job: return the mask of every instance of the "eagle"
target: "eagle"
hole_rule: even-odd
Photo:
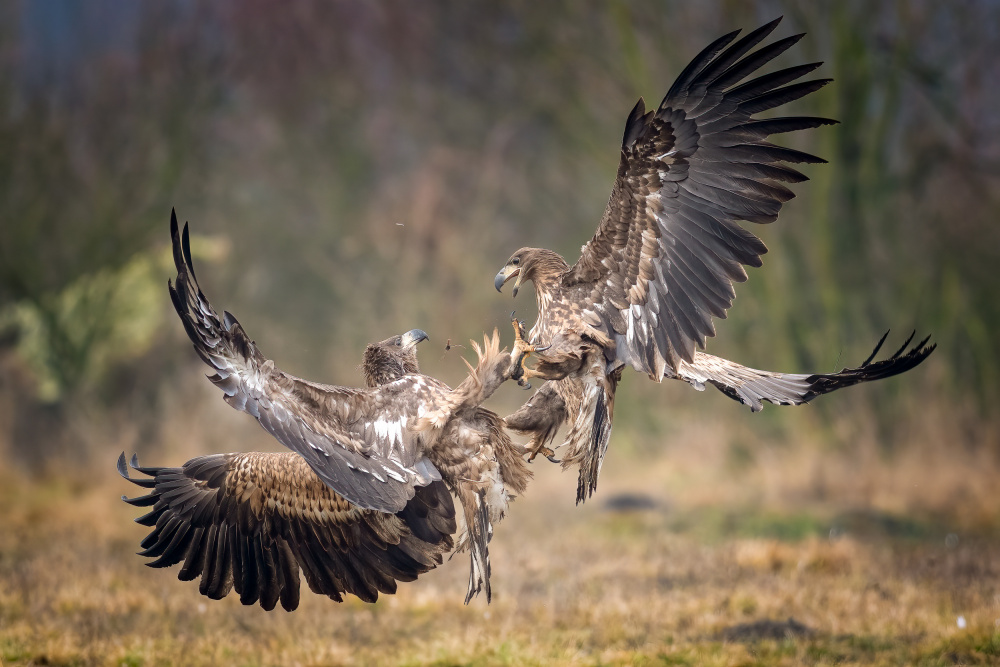
[[[523,360],[530,351],[520,342],[509,355],[500,348],[497,332],[475,347],[479,362],[455,389],[419,372],[415,346],[428,336],[419,328],[366,347],[361,364],[367,387],[353,388],[314,383],[282,372],[263,355],[230,312],[219,318],[198,286],[191,258],[188,225],[179,234],[176,214],[171,215],[171,234],[177,278],[168,285],[172,301],[199,356],[215,371],[209,379],[223,391],[226,403],[251,415],[290,452],[216,454],[195,458],[178,468],[140,467],[134,455],[130,467],[148,477],[131,479],[122,453],[117,469],[126,478],[151,492],[125,502],[153,509],[136,521],[154,529],[142,542],[141,555],[157,558],[147,565],[165,568],[184,561],[178,576],[185,581],[201,576],[200,593],[219,600],[235,588],[243,604],[292,610],[299,604],[299,569],[312,591],[342,602],[345,592],[371,603],[382,593],[395,593],[397,581],[411,581],[442,562],[442,555],[454,548],[470,551],[470,576],[466,604],[485,587],[487,601],[491,597],[488,541],[514,496],[524,491],[531,473],[503,427],[502,418],[480,406],[506,379],[523,372]],[[456,542],[452,537],[464,525]]]
[[[524,282],[534,283],[538,314],[528,339],[539,346],[536,363],[524,376],[546,380],[524,406],[505,420],[509,429],[532,436],[527,446],[531,458],[542,452],[551,459],[554,453],[548,446],[563,422],[569,422],[563,466],[579,465],[577,503],[593,495],[610,436],[616,387],[627,365],[657,381],[679,379],[701,390],[708,383],[757,412],[764,402],[794,406],[843,387],[896,375],[921,363],[935,348],[924,339],[906,351],[912,337],[890,358],[873,361],[886,336],[862,365],[835,373],[793,374],[757,370],[702,352],[707,337],[716,335],[712,317],[725,318],[735,296],[734,283],[747,280],[746,266],[759,267],[767,246],[739,222],[768,223],[776,220],[782,204],[795,196],[784,184],[802,182],[808,178],[788,164],[826,162],[817,156],[768,142],[768,136],[835,124],[826,118],[800,116],[759,118],[755,115],[808,95],[832,81],[828,79],[800,80],[822,63],[803,64],[757,76],[755,72],[801,39],[801,33],[756,48],[778,25],[780,17],[737,40],[739,29],[713,41],[684,68],[657,108],[647,112],[641,97],[626,120],[617,177],[598,228],[573,266],[552,250],[526,247],[516,251],[494,278],[497,291],[514,278],[513,296]]]

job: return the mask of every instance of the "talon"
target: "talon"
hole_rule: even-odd
[[[519,320],[514,317],[516,311],[511,312],[511,324],[514,330],[515,339],[513,349],[511,353],[512,365],[510,377],[518,381],[519,386],[529,390],[531,386],[526,380],[530,377],[542,377],[526,366],[525,362],[530,354],[547,351],[552,344],[543,346],[531,344],[525,338],[526,332],[524,320]]]
[[[536,457],[540,454],[544,456],[550,461],[554,463],[560,463],[561,461],[554,458],[555,451],[543,445],[539,445],[533,450],[527,450],[530,452],[527,459],[527,463],[532,463]]]
[[[541,442],[539,442],[534,438],[527,443],[518,447],[522,450],[522,454],[527,456],[526,462],[532,463],[536,457],[540,454],[544,456],[551,461],[557,463],[562,462],[554,457],[555,452]]]

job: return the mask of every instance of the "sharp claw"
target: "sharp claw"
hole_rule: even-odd
[[[524,389],[526,390],[530,390],[533,386],[529,382],[525,381],[522,376],[518,381],[518,385]]]
[[[561,463],[561,460],[554,458],[555,451],[545,446],[537,446],[533,451],[527,450],[527,446],[525,452],[527,456],[526,462],[533,463],[534,459],[540,454],[544,455],[550,462],[557,463]]]

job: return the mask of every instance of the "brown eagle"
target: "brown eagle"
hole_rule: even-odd
[[[153,510],[136,521],[155,528],[143,541],[141,555],[157,558],[149,566],[164,567],[183,562],[178,578],[186,581],[201,576],[200,592],[218,600],[235,588],[242,602],[272,609],[278,601],[289,611],[299,604],[299,568],[311,589],[340,602],[345,592],[369,602],[436,566],[454,544],[457,499],[465,527],[457,545],[471,552],[470,580],[466,603],[484,587],[490,599],[488,541],[514,495],[523,492],[530,474],[497,415],[479,406],[504,380],[521,371],[526,348],[521,342],[509,356],[500,349],[496,333],[476,349],[480,361],[456,389],[419,372],[415,346],[428,336],[417,329],[366,347],[362,365],[367,389],[349,388],[309,382],[280,371],[256,347],[229,312],[220,320],[197,285],[191,258],[187,224],[181,236],[172,213],[171,231],[177,280],[169,286],[173,303],[199,356],[216,371],[209,379],[223,390],[227,403],[254,416],[263,427],[292,452],[219,454],[195,458],[180,468],[142,468],[133,457],[132,468],[151,477],[130,480],[151,490],[147,496],[124,500]],[[118,462],[119,473],[129,479],[123,453]]]
[[[712,317],[725,318],[735,295],[733,283],[747,280],[744,265],[759,266],[767,247],[738,222],[769,223],[776,219],[782,204],[794,196],[784,184],[808,180],[787,163],[822,163],[822,158],[767,142],[768,136],[836,123],[816,117],[754,117],[822,88],[830,79],[799,80],[822,63],[803,64],[744,80],[803,37],[795,34],[750,52],[776,28],[780,18],[734,42],[740,30],[721,37],[704,49],[682,72],[657,108],[646,113],[642,98],[627,117],[616,181],[599,227],[572,267],[556,252],[535,248],[518,249],[495,277],[496,290],[515,277],[514,296],[523,282],[534,282],[539,317],[530,333],[531,342],[548,346],[525,376],[548,380],[520,410],[505,420],[509,428],[532,436],[528,451],[553,456],[547,445],[565,420],[571,422],[563,465],[579,464],[578,503],[593,494],[611,430],[615,389],[626,365],[659,381],[666,378],[686,381],[701,390],[707,382],[757,411],[764,401],[792,406],[840,388],[901,373],[919,364],[934,348],[925,339],[904,353],[909,341],[889,359],[873,362],[874,353],[861,366],[827,374],[790,374],[756,370],[698,351],[715,332]]]

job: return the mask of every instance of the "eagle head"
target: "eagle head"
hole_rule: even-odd
[[[375,387],[398,379],[406,374],[419,372],[416,349],[417,343],[428,339],[428,335],[421,329],[413,329],[405,333],[394,336],[380,342],[368,344],[364,352],[362,362],[362,370],[368,387]]]
[[[517,278],[513,289],[512,296],[516,297],[520,286],[524,282],[531,281],[535,283],[536,287],[549,284],[552,280],[568,269],[568,265],[562,257],[553,251],[536,248],[522,248],[514,253],[508,261],[495,277],[494,285],[497,291],[501,291],[502,286],[513,278]]]

